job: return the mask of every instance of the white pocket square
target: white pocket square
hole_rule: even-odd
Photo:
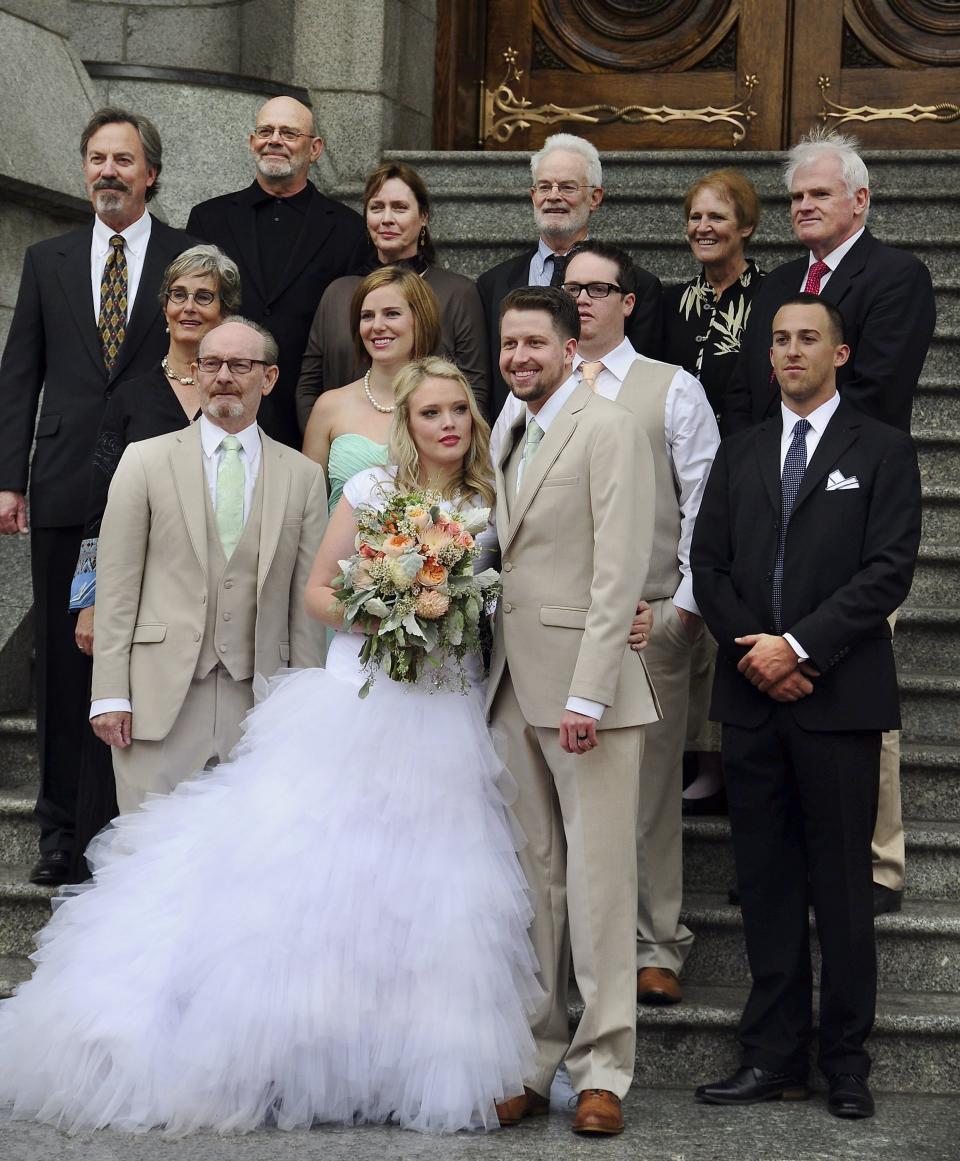
[[[860,485],[857,476],[845,477],[839,469],[835,469],[828,476],[826,487],[826,491],[858,489]]]

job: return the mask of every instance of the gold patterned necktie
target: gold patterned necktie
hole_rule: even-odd
[[[240,455],[242,444],[236,436],[226,434],[219,446],[221,454],[218,467],[215,516],[218,534],[225,556],[229,561],[243,532],[243,510],[245,471]]]
[[[597,380],[599,375],[604,368],[604,363],[600,360],[583,361],[579,368],[581,380],[587,384],[594,393],[597,389]]]
[[[108,372],[113,369],[124,339],[127,313],[127,267],[122,236],[117,234],[110,238],[111,251],[105,263],[100,288],[100,309],[98,319],[98,326],[104,363]]]

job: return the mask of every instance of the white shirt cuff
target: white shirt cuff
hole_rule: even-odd
[[[597,721],[601,720],[603,713],[606,708],[604,704],[577,697],[572,696],[567,699],[565,708],[570,711],[592,717]]]
[[[809,656],[796,639],[790,633],[783,633],[784,638],[788,643],[796,654],[799,662],[807,661]]]
[[[694,598],[692,576],[688,575],[683,575],[673,600],[676,607],[700,616],[699,608]]]
[[[102,714],[110,712],[132,712],[131,702],[127,699],[112,698],[110,699],[97,699],[92,701],[90,709],[89,718],[91,719]]]

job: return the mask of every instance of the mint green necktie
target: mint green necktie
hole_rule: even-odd
[[[522,469],[518,484],[519,488],[541,441],[544,434],[543,430],[535,420],[531,418],[526,427],[525,442],[522,460]]]
[[[243,530],[243,509],[245,474],[243,462],[240,457],[241,443],[236,436],[226,435],[218,446],[221,451],[217,475],[216,510],[216,524],[219,537],[225,556],[229,559],[237,546]]]

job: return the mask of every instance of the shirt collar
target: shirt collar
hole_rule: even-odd
[[[142,216],[119,234],[124,240],[126,249],[139,256],[145,249],[150,237],[152,221],[149,213],[145,210]],[[93,234],[94,242],[99,252],[104,253],[108,252],[110,248],[110,239],[117,233],[106,225],[97,215],[94,220]]]
[[[822,259],[832,272],[836,269],[840,262],[860,238],[864,231],[864,226]],[[817,260],[811,251],[808,256],[808,270]]]
[[[211,458],[215,455],[223,439],[227,433],[215,424],[205,415],[201,414],[199,421],[201,441],[204,455]],[[240,442],[245,455],[249,462],[259,450],[261,445],[259,428],[255,422],[246,428],[236,433],[236,437]]]
[[[836,391],[833,396],[810,414],[805,417],[810,425],[816,431],[818,438],[822,435],[840,403],[840,394]],[[781,402],[781,408],[783,427],[783,437],[792,436],[793,428],[800,417]]]
[[[303,188],[295,194],[286,196],[280,196],[265,189],[255,180],[252,200],[252,204],[257,207],[267,203],[280,202],[301,212],[305,212],[308,204],[312,197],[313,190],[309,181]]]
[[[619,382],[623,382],[632,364],[639,356],[629,339],[625,338],[618,345],[605,355],[601,357],[605,369],[612,373]],[[582,362],[586,361],[579,351],[574,357],[573,370],[577,370]]]
[[[525,406],[526,422],[533,418],[544,433],[548,431],[550,425],[556,418],[574,391],[580,384],[578,378],[572,374],[553,394],[544,404],[536,416],[532,415],[529,408]]]

